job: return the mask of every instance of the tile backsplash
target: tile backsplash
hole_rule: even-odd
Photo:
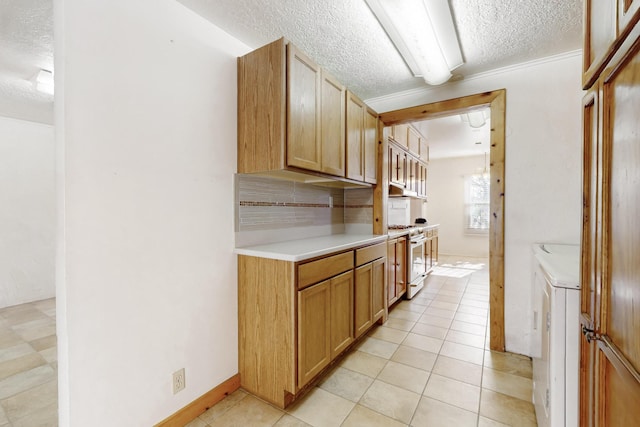
[[[373,192],[371,188],[345,190],[271,178],[244,174],[236,174],[236,232],[317,226],[353,224],[371,224],[373,211]]]

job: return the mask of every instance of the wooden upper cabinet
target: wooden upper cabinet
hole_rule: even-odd
[[[343,178],[347,176],[347,156],[352,155],[354,159],[351,165],[352,173],[357,181],[375,183],[375,176],[366,176],[363,162],[371,160],[370,155],[362,150],[364,139],[372,136],[364,132],[365,120],[363,103],[352,98],[350,104],[346,99],[347,89],[328,72],[320,67],[293,45],[283,38],[253,51],[238,59],[238,173],[263,173],[287,171],[318,174]],[[350,133],[346,131],[347,121],[346,111],[348,104],[354,109],[359,102],[360,113],[350,121],[354,131],[351,135],[360,142],[350,150],[346,147],[346,140]]]
[[[327,72],[322,69],[321,78],[321,144],[322,150],[321,157],[322,161],[321,170],[328,174],[344,177],[345,173],[345,101],[346,91],[344,86]]]
[[[419,155],[420,149],[420,134],[412,127],[408,127],[407,140],[408,148],[410,152],[414,154]]]
[[[322,151],[320,134],[321,100],[321,73],[320,68],[290,43],[287,48],[288,66],[287,80],[288,88],[287,129],[287,165],[317,171],[322,171]]]
[[[419,145],[419,156],[420,160],[426,163],[430,162],[429,161],[429,147],[427,139],[423,136],[420,136]]]
[[[347,159],[346,172],[346,177],[355,180],[364,181],[364,164],[363,159],[364,131],[364,118],[365,104],[355,95],[347,90],[346,111],[346,155]]]
[[[616,0],[585,0],[584,20],[583,73],[583,88],[591,86],[598,74],[613,54],[613,43],[616,38]]]
[[[409,149],[408,134],[409,130],[409,126],[406,124],[401,124],[399,125],[393,125],[392,130],[392,138],[400,145],[404,148]]]
[[[365,106],[364,113],[364,132],[363,149],[364,181],[368,183],[375,184],[377,183],[377,166],[378,130],[378,114],[373,110]]]
[[[618,0],[618,34],[623,36],[630,31],[633,25],[638,22],[639,18],[638,14],[640,9],[640,0]]]

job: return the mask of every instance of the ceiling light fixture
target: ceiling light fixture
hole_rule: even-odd
[[[423,78],[428,85],[437,85],[447,82],[452,76],[451,71],[464,63],[449,6],[448,0],[364,0],[368,5],[395,46],[414,76]]]
[[[34,85],[37,91],[51,95],[55,94],[54,93],[54,82],[53,75],[52,71],[41,69],[36,75],[33,80]]]
[[[483,127],[486,123],[486,122],[490,117],[490,113],[488,109],[480,110],[473,111],[466,113],[460,115],[462,122],[467,123],[471,128],[475,129]]]

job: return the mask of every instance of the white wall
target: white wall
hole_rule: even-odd
[[[408,92],[389,97],[367,100],[368,104],[377,111],[382,112],[504,88],[507,90],[506,113],[505,252],[505,338],[508,351],[525,354],[530,354],[532,264],[532,244],[536,241],[578,243],[580,239],[581,215],[581,55],[574,53],[478,76],[429,90]]]
[[[430,224],[440,224],[438,245],[440,254],[461,255],[475,257],[489,257],[489,245],[488,234],[472,235],[464,233],[465,217],[465,176],[481,172],[484,166],[484,156],[471,156],[467,157],[444,158],[431,160],[429,164],[428,187],[428,201],[426,205],[427,217]]]
[[[54,131],[53,126],[5,117],[0,117],[0,308],[53,297],[55,293],[54,271],[55,261],[55,150]]]
[[[106,1],[62,0],[56,3],[56,133],[59,175],[58,199],[60,212],[57,274],[60,389],[60,426],[147,426],[155,424],[237,373],[237,301],[233,225],[233,178],[236,162],[236,58],[250,49],[173,0]],[[171,373],[186,368],[186,389],[173,396],[171,389]]]

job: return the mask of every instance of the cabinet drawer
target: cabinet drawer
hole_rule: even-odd
[[[427,230],[426,233],[426,237],[432,237],[433,235],[433,230]]]
[[[362,248],[356,250],[356,266],[359,266],[379,258],[386,256],[387,248],[386,242]]]
[[[327,257],[314,261],[299,265],[297,270],[298,282],[298,289],[301,289],[312,284],[317,283],[353,268],[353,251],[347,252]]]

